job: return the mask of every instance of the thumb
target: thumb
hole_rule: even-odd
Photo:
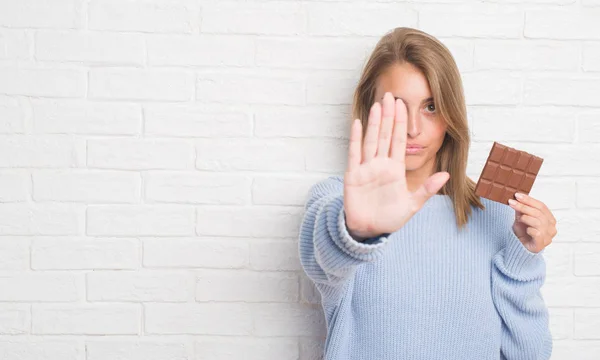
[[[414,198],[417,203],[419,208],[431,197],[437,193],[444,185],[450,178],[450,174],[447,172],[438,172],[429,177],[417,190],[413,195]]]

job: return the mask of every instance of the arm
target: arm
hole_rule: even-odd
[[[345,219],[343,196],[343,182],[333,177],[329,178],[313,185],[309,193],[309,198],[305,206],[305,213],[301,222],[299,238],[299,254],[302,266],[308,277],[318,285],[325,294],[339,291],[358,265],[376,260],[383,254],[383,250],[388,241],[388,234],[359,241],[349,234]]]
[[[513,230],[509,229],[506,246],[493,257],[492,278],[492,296],[496,307],[502,319],[501,359],[512,360],[545,360],[550,359],[552,348],[552,339],[549,327],[549,314],[542,296],[540,290],[545,280],[545,262],[543,258],[543,250],[538,253],[532,252],[525,248],[519,239],[514,235]]]

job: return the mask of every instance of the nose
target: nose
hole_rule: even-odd
[[[414,138],[418,136],[421,132],[422,128],[421,130],[420,116],[418,111],[414,111],[408,110],[407,119],[407,133],[409,137]]]

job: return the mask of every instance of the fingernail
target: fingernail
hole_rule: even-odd
[[[522,199],[524,196],[524,194],[520,193],[516,193],[515,195],[517,199]]]
[[[510,205],[514,205],[518,202],[512,199],[509,199],[508,201]]]

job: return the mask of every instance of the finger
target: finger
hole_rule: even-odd
[[[541,211],[543,211],[546,206],[544,203],[526,194],[522,193],[517,193],[516,192],[515,197],[518,201],[523,203],[529,206],[537,209]]]
[[[389,157],[389,153],[392,129],[393,128],[395,107],[394,104],[394,97],[390,92],[386,92],[382,101],[382,118],[378,138],[378,142],[377,157]]]
[[[356,119],[353,123],[351,127],[351,131],[349,144],[348,157],[348,171],[351,172],[355,171],[359,166],[361,162],[361,152],[362,154],[361,145],[362,125],[360,119]]]
[[[543,223],[540,219],[527,215],[521,215],[518,219],[518,221],[523,223],[540,231],[542,230]]]
[[[515,196],[517,200],[541,211],[551,224],[556,224],[556,220],[553,215],[549,208],[542,202],[534,198],[527,194],[521,193],[516,193]]]
[[[444,185],[448,180],[451,175],[447,172],[439,172],[432,175],[413,193],[413,197],[418,208],[420,208],[429,198],[437,193]]]
[[[404,102],[400,99],[395,100],[395,113],[393,130],[391,148],[391,155],[392,159],[405,163],[406,153],[407,129],[407,113],[406,108]]]
[[[375,156],[377,149],[377,141],[379,133],[379,128],[381,120],[381,103],[375,102],[372,106],[370,110],[369,117],[367,125],[367,130],[365,136],[363,148],[363,161],[366,162],[371,160]]]
[[[540,209],[535,208],[513,199],[509,199],[509,206],[516,210],[528,215],[540,218],[545,217],[545,216]]]
[[[541,236],[541,232],[537,229],[530,227],[526,228],[526,233],[533,239],[533,243],[535,247],[535,249],[539,251],[539,250],[543,249],[545,245],[544,244],[543,237]]]

